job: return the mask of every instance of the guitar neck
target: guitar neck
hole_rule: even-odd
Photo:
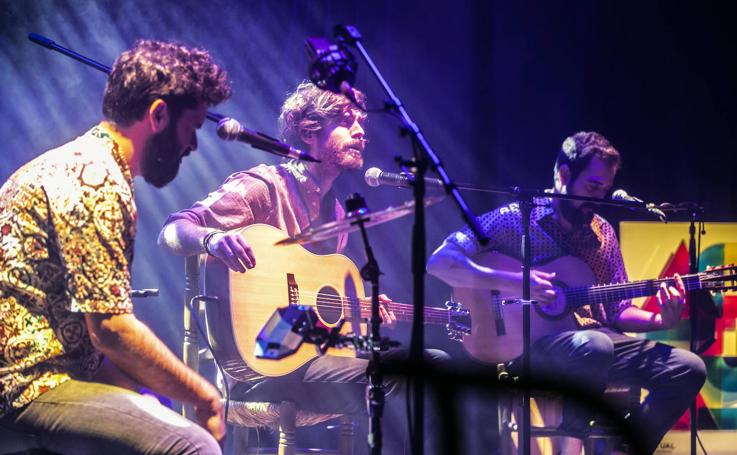
[[[425,324],[436,325],[446,325],[449,321],[448,310],[444,308],[426,307],[423,312]],[[396,302],[392,302],[387,305],[394,313],[399,322],[412,322],[414,313],[414,306],[410,304]],[[371,317],[371,303],[370,299],[359,299],[360,311],[361,318],[367,319]],[[350,318],[352,314],[352,309],[353,305],[346,303],[344,305],[346,318]]]
[[[587,287],[576,287],[562,289],[569,307],[576,308],[587,304],[606,303],[622,300],[655,295],[660,287],[662,282],[669,286],[675,286],[675,281],[673,277],[669,278],[646,280],[625,283],[602,285]],[[700,278],[700,274],[686,275],[681,277],[687,291],[702,289],[702,284]]]

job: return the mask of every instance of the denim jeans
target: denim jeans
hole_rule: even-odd
[[[698,356],[688,351],[650,340],[628,336],[606,328],[575,331],[546,336],[536,341],[531,348],[530,366],[532,379],[583,391],[592,396],[602,396],[608,383],[624,384],[632,387],[648,389],[649,394],[640,407],[632,412],[633,426],[641,432],[642,442],[648,453],[653,452],[662,438],[685,411],[704,383],[706,376],[705,364]],[[595,412],[595,406],[586,406],[574,399],[564,399],[561,429],[575,436],[585,436]],[[515,359],[509,368],[517,375],[521,369],[521,359]]]
[[[0,419],[0,426],[17,433],[19,437],[32,438],[35,446],[57,453],[75,455],[97,454],[200,455],[222,454],[219,445],[211,435],[198,425],[160,404],[155,400],[125,389],[104,384],[73,380],[69,380],[44,394],[23,408]]]

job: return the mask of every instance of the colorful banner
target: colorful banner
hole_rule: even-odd
[[[693,296],[687,304],[697,305],[698,330],[697,337],[699,349],[707,367],[707,380],[697,400],[700,429],[737,429],[737,330],[735,323],[737,316],[737,293],[731,291],[717,294],[703,293]],[[689,223],[622,222],[620,226],[620,240],[625,264],[631,281],[688,273],[689,243]],[[701,238],[701,253],[699,261],[699,271],[725,264],[737,264],[737,223],[706,223],[706,232]],[[642,336],[687,349],[689,345],[690,324],[688,319],[689,311],[687,307],[680,325],[671,330],[647,333]],[[636,300],[636,304],[654,312],[658,312],[658,303],[654,297]],[[689,423],[687,412],[676,425],[675,429],[688,429]]]

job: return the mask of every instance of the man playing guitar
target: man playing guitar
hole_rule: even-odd
[[[662,285],[657,294],[661,312],[657,314],[636,307],[628,300],[591,304],[576,309],[570,330],[545,335],[533,341],[531,352],[531,373],[534,378],[583,389],[592,394],[602,394],[609,381],[649,390],[649,394],[633,417],[638,428],[642,428],[645,446],[650,453],[687,408],[704,383],[706,372],[704,362],[693,353],[649,340],[627,336],[621,332],[644,332],[672,328],[679,322],[684,305],[685,289],[681,278],[676,275],[675,286]],[[582,201],[538,200],[532,211],[530,231],[533,270],[531,274],[531,298],[538,301],[542,309],[559,304],[562,296],[555,286],[556,273],[533,269],[557,259],[572,255],[589,266],[596,284],[626,282],[627,277],[616,235],[611,225],[593,211],[593,206]],[[491,289],[506,293],[520,292],[522,284],[520,269],[504,270],[477,259],[492,250],[520,260],[522,224],[518,203],[514,203],[497,208],[479,218],[490,241],[489,245],[482,248],[468,226],[449,235],[428,261],[428,271],[456,288]],[[620,164],[620,153],[600,134],[593,132],[578,132],[564,141],[554,167],[554,189],[557,193],[603,198],[610,192]],[[586,437],[593,411],[573,404],[573,400],[564,400],[561,430],[578,438]],[[563,448],[565,453],[580,453],[580,442],[569,440]],[[510,359],[510,369],[519,371],[521,361]],[[522,330],[516,326],[506,326],[506,331]]]
[[[312,226],[317,226],[344,217],[346,213],[332,191],[334,180],[345,172],[361,170],[363,163],[366,113],[351,103],[346,97],[323,90],[305,81],[284,101],[279,120],[280,135],[288,143],[305,151],[322,162],[305,164],[293,161],[276,166],[261,165],[232,175],[204,200],[196,203],[189,209],[172,214],[167,220],[159,238],[159,244],[170,252],[180,255],[196,255],[205,253],[220,260],[233,271],[249,274],[249,269],[258,268],[258,260],[246,239],[233,230],[260,223],[280,228],[286,235],[294,236]],[[314,359],[295,371],[282,376],[262,378],[236,384],[232,395],[240,400],[278,402],[286,400],[295,402],[299,409],[328,414],[339,413],[360,413],[364,412],[367,360],[353,357],[323,356]],[[309,249],[316,253],[333,253],[342,251],[346,244],[347,236],[343,234]],[[396,398],[398,381],[385,377],[388,402],[403,404],[403,400]],[[393,323],[396,318],[390,310],[382,306],[380,315],[385,323]],[[428,351],[429,357],[439,359],[448,356],[441,351]],[[356,90],[357,101],[365,108],[365,95]],[[384,295],[379,298],[385,304],[392,302]],[[384,429],[391,429],[392,425],[383,424]]]

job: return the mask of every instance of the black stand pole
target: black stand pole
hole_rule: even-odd
[[[387,95],[387,110],[396,114],[401,121],[405,132],[411,136],[415,159],[413,164],[417,169],[417,181],[414,189],[415,201],[415,222],[413,230],[413,264],[414,306],[412,334],[409,359],[416,364],[418,371],[423,371],[424,333],[424,285],[426,246],[424,208],[424,170],[426,159],[441,179],[447,194],[454,198],[466,222],[471,228],[481,244],[488,244],[488,239],[483,232],[475,215],[467,205],[445,170],[439,158],[432,149],[417,125],[412,120],[399,98],[395,95],[360,41],[362,37],[356,27],[339,25],[335,27],[335,35],[343,43],[356,47]],[[413,394],[412,435],[412,454],[421,455],[424,451],[424,378],[417,376],[414,380]]]
[[[698,220],[700,225],[703,221],[703,208],[694,206],[690,212],[689,239],[689,274],[693,274],[698,273],[698,254],[696,240],[696,226],[697,216],[702,215]],[[694,299],[690,299],[689,311],[690,333],[690,340],[689,347],[691,352],[697,353],[698,313]],[[689,408],[690,420],[690,451],[691,455],[696,455],[696,447],[698,427],[698,411],[695,397]]]
[[[381,455],[383,443],[381,424],[385,400],[385,396],[383,384],[383,375],[380,362],[380,352],[384,343],[380,335],[380,326],[382,322],[379,312],[379,278],[381,272],[370,245],[364,223],[369,219],[361,216],[367,212],[365,201],[359,194],[354,193],[346,201],[347,218],[358,215],[356,222],[360,229],[368,262],[361,269],[362,278],[371,282],[372,289],[371,298],[371,317],[367,344],[370,350],[370,358],[367,370],[368,381],[366,398],[369,417],[368,438],[368,444],[371,455]]]
[[[533,302],[530,299],[531,248],[530,235],[530,221],[533,204],[532,195],[523,192],[520,196],[520,207],[523,230],[521,250],[522,256],[522,278],[523,290],[522,294],[523,316],[523,359],[522,377],[524,381],[529,381],[530,377],[530,306]],[[530,434],[531,430],[531,399],[529,387],[524,386],[522,396],[522,428],[518,438],[520,442],[518,453],[529,455],[531,450]]]
[[[426,250],[425,215],[424,199],[425,189],[424,178],[426,167],[421,151],[417,143],[413,141],[414,159],[416,167],[416,177],[413,190],[415,201],[415,217],[413,226],[412,257],[413,291],[414,310],[410,346],[410,361],[414,363],[419,371],[423,371],[424,353],[424,284],[426,265]],[[412,446],[415,454],[424,454],[424,400],[425,382],[421,374],[414,378],[413,397],[414,408],[413,419],[414,438]]]

